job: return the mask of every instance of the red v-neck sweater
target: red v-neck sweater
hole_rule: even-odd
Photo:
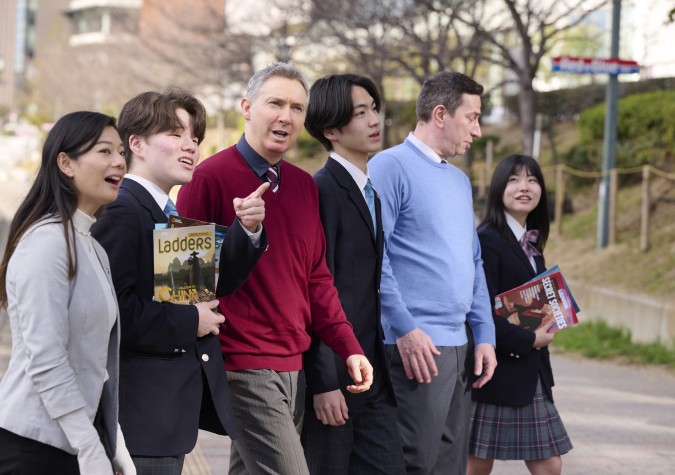
[[[277,193],[267,190],[263,196],[265,203],[265,218],[263,224],[266,231],[269,245],[245,283],[233,293],[220,299],[220,310],[226,318],[221,333],[221,348],[226,357],[225,368],[229,370],[256,369],[270,369],[280,371],[294,371],[302,369],[302,355],[309,347],[312,330],[344,360],[352,354],[364,354],[343,311],[330,273],[325,262],[325,239],[319,218],[317,188],[310,175],[292,164],[284,161],[281,171],[281,185]],[[208,158],[196,168],[192,181],[180,189],[177,202],[179,213],[184,216],[227,225],[234,221],[233,198],[247,196],[260,186],[261,182],[234,145]]]

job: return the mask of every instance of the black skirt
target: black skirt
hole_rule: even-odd
[[[0,475],[21,473],[27,475],[57,474],[62,475],[80,475],[77,457],[57,448],[16,434],[0,427]]]

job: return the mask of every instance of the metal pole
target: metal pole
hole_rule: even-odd
[[[618,88],[618,74],[609,74],[609,78],[607,88],[603,151],[602,179],[599,191],[599,205],[597,235],[597,248],[603,248],[608,245],[609,216],[609,200],[610,170],[616,167],[617,114]],[[621,0],[613,0],[611,48],[610,58],[619,58],[620,21]]]

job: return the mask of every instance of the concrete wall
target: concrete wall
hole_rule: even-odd
[[[585,283],[569,280],[569,285],[582,311],[579,316],[579,322],[599,320],[603,320],[611,326],[624,328],[630,330],[633,342],[640,343],[652,343],[659,342],[671,348],[675,346],[675,304],[637,295],[632,295],[614,290],[591,286]]]

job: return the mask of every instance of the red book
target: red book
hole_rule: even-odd
[[[506,318],[511,323],[532,331],[553,319],[556,323],[550,328],[552,333],[564,328],[575,325],[578,321],[573,298],[560,271],[542,273],[525,284],[495,296],[495,313]]]

